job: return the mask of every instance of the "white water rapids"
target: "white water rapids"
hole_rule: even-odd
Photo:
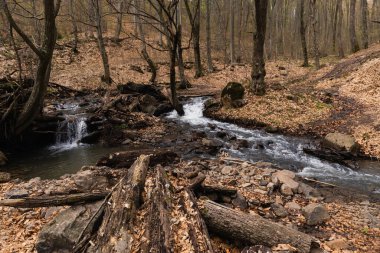
[[[325,161],[307,154],[302,149],[311,145],[304,139],[293,137],[288,137],[276,134],[270,134],[260,130],[253,130],[237,126],[233,124],[221,122],[204,117],[203,113],[205,98],[195,98],[184,105],[185,116],[181,117],[174,111],[166,117],[174,120],[178,122],[187,123],[194,129],[200,130],[214,137],[216,133],[221,131],[237,137],[239,139],[244,139],[248,141],[251,147],[237,150],[232,147],[225,149],[231,156],[250,161],[265,161],[272,162],[278,166],[288,168],[297,171],[299,176],[316,178],[323,181],[332,182],[348,186],[357,186],[360,188],[376,192],[380,191],[380,171],[374,174],[367,173],[359,171],[355,171],[345,166],[338,164]],[[256,149],[254,143],[260,143],[264,145],[264,149]],[[228,148],[229,145],[228,141],[219,138],[219,140],[224,142]]]

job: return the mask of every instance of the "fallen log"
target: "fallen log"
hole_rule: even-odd
[[[42,207],[57,206],[74,205],[97,201],[105,198],[108,193],[106,192],[102,192],[100,193],[82,193],[65,195],[34,197],[28,197],[20,199],[8,199],[0,200],[0,206],[6,206],[18,208],[35,208]]]
[[[111,154],[107,157],[101,158],[97,163],[98,166],[107,166],[113,168],[123,168],[130,167],[138,156],[143,155],[151,155],[150,162],[149,166],[154,166],[158,164],[165,166],[170,164],[179,157],[172,149],[162,148],[158,148],[156,149],[145,149],[129,151],[119,152]]]
[[[114,191],[105,209],[104,218],[95,238],[91,242],[86,252],[129,252],[131,245],[131,236],[128,230],[131,229],[131,226],[136,216],[137,211],[141,204],[142,200],[142,194],[149,165],[150,157],[142,154],[134,163],[128,172],[128,175],[124,177]]]
[[[170,252],[173,247],[173,237],[171,229],[170,216],[171,211],[172,207],[172,197],[171,184],[165,173],[164,169],[161,167],[157,167],[156,170],[155,187],[152,193],[152,198],[151,196],[149,210],[147,214],[147,218],[148,220],[144,237],[148,239],[142,243],[140,252],[144,253],[159,252]]]
[[[221,205],[208,200],[198,202],[198,205],[209,230],[226,238],[246,242],[252,245],[265,245],[271,247],[280,244],[289,244],[298,249],[298,252],[303,253],[309,253],[312,248],[319,246],[316,238],[295,230],[267,220],[259,216],[247,214]]]

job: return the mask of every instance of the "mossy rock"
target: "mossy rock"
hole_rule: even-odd
[[[229,97],[232,101],[234,100],[243,99],[245,90],[242,84],[241,83],[233,82],[229,82],[222,91],[221,96],[222,98],[226,96],[230,96]]]

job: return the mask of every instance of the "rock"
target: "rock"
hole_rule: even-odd
[[[237,139],[235,143],[236,143],[236,147],[237,149],[244,148],[249,148],[249,146],[250,146],[248,141],[244,139]]]
[[[14,189],[10,190],[4,194],[5,198],[12,199],[16,199],[21,198],[28,197],[29,193],[24,189]]]
[[[288,76],[288,71],[286,70],[280,70],[280,75],[284,76]]]
[[[288,214],[288,213],[285,208],[281,205],[276,203],[273,203],[271,206],[271,208],[274,214],[278,217],[283,218],[287,216]]]
[[[294,193],[292,189],[293,188],[291,188],[286,184],[282,184],[280,190],[283,195],[288,196],[292,196]]]
[[[222,143],[220,141],[213,139],[203,138],[202,141],[202,145],[207,146],[205,147],[216,148],[222,147]]]
[[[242,188],[246,188],[251,186],[253,184],[251,183],[245,183],[241,185]]]
[[[312,203],[303,208],[302,212],[306,219],[306,223],[309,225],[317,225],[326,221],[330,218],[330,216],[327,210],[323,205],[316,203]]]
[[[320,195],[320,194],[317,189],[315,189],[312,187],[304,183],[299,183],[298,192],[298,193],[302,194],[306,197],[319,197]]]
[[[153,114],[157,108],[158,103],[156,99],[153,96],[146,94],[139,98],[139,102],[140,110],[145,113],[149,114]]]
[[[231,106],[234,108],[240,108],[246,105],[247,103],[247,101],[243,99],[239,99],[235,100],[232,100],[231,102]]]
[[[158,105],[155,110],[154,109],[153,115],[159,117],[157,116],[161,116],[163,114],[168,113],[174,110],[174,107],[169,103],[164,103],[159,105]]]
[[[102,134],[101,131],[95,131],[91,133],[84,136],[80,141],[82,143],[89,144],[93,144],[97,143]]]
[[[86,166],[82,167],[81,171],[73,175],[74,184],[80,189],[83,190],[88,191],[96,189],[103,190],[109,187],[110,186],[108,178],[104,176],[99,175],[95,175],[95,173],[94,172],[90,170],[86,170]]]
[[[295,202],[288,202],[285,206],[285,208],[293,211],[297,211],[301,210],[301,206],[299,205]]]
[[[0,153],[0,166],[2,166],[6,165],[6,164],[8,161],[7,157],[5,155],[1,150]]]
[[[357,152],[359,148],[358,144],[355,140],[353,136],[336,132],[335,133],[331,133],[327,134],[323,140],[322,144],[326,147],[335,149],[341,151],[353,152]]]
[[[237,173],[237,172],[234,168],[229,166],[226,166],[222,168],[221,173],[224,175],[230,175],[230,176],[238,174]]]
[[[0,183],[4,183],[10,181],[11,177],[11,174],[9,173],[4,172],[0,172]]]
[[[220,131],[216,133],[216,135],[217,137],[222,139],[226,137],[227,137],[228,134],[226,132]]]
[[[295,177],[295,173],[291,171],[287,170],[283,170],[273,173],[272,178],[272,182],[276,184],[275,182],[278,182],[282,184],[281,188],[281,192],[285,195],[289,195],[287,196],[294,195],[289,193],[288,189],[290,189],[293,193],[297,193],[298,187],[299,187],[299,183],[293,180]]]
[[[207,110],[216,108],[220,107],[220,102],[213,98],[209,98],[211,99],[206,100],[204,104],[204,110]]]
[[[234,107],[234,106],[233,102],[237,100],[241,100],[243,99],[245,90],[242,84],[234,82],[229,82],[222,91],[221,96],[221,103],[223,106],[230,107]]]
[[[271,248],[265,246],[259,245],[255,245],[257,246],[246,247],[240,252],[243,253],[272,253],[272,252]]]
[[[341,250],[348,249],[350,246],[349,242],[345,239],[341,238],[342,239],[337,239],[330,241],[326,242],[326,244],[330,249],[335,250]]]
[[[235,197],[232,201],[232,204],[236,207],[240,208],[240,209],[244,210],[248,208],[248,204],[245,197],[242,194],[238,193],[237,192],[236,199]]]
[[[266,132],[271,133],[277,133],[279,131],[278,127],[274,126],[267,126],[265,129]]]
[[[93,215],[99,208],[103,201],[100,201],[95,203],[84,205],[79,205],[73,206],[63,211],[54,219],[49,223],[43,227],[38,236],[36,245],[36,249],[38,253],[59,252],[67,253],[72,252],[72,249],[82,232]],[[94,224],[92,223],[89,228],[91,228]]]

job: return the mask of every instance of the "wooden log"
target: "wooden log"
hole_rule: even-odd
[[[171,211],[172,207],[172,193],[170,181],[169,181],[163,168],[161,167],[157,167],[156,170],[155,187],[152,193],[149,209],[147,216],[148,221],[145,230],[145,235],[144,235],[147,240],[142,243],[141,248],[142,253],[170,252],[173,247],[173,238],[171,229],[170,216]]]
[[[289,244],[297,249],[301,253],[309,253],[311,249],[318,246],[317,239],[313,237],[293,229],[286,227],[265,219],[259,216],[247,214],[221,205],[208,200],[209,201],[200,201],[198,205],[209,230],[222,236],[229,239],[242,241],[254,245],[265,245],[271,247],[280,244]]]
[[[189,223],[189,225],[192,225],[197,227],[197,228],[201,233],[202,234],[200,243],[198,241],[200,239],[192,239],[197,241],[192,244],[194,245],[195,252],[199,252],[212,253],[214,252],[209,234],[205,223],[198,208],[197,202],[195,197],[192,191],[186,188],[185,192],[185,196],[188,200],[188,201],[191,205],[191,211],[185,204],[184,207],[186,212],[188,216],[193,216],[196,222],[193,224]],[[200,250],[198,245],[201,243],[202,245],[203,243],[203,250]],[[198,251],[196,248],[198,246]]]
[[[164,148],[156,148],[158,149],[152,148],[154,149],[144,149],[129,151],[119,152],[111,154],[107,157],[101,158],[97,163],[98,166],[107,166],[113,168],[124,168],[129,167],[132,165],[136,158],[143,154],[144,155],[151,155],[150,160],[150,166],[154,166],[158,164],[165,165],[170,164],[179,157],[172,149]]]
[[[131,245],[131,236],[128,230],[131,229],[131,226],[136,216],[137,211],[141,204],[142,200],[142,194],[149,165],[150,157],[142,154],[134,163],[128,172],[128,175],[123,178],[118,186],[113,193],[105,210],[104,218],[95,238],[92,242],[92,244],[87,250],[87,252],[129,252]]]
[[[93,202],[99,200],[104,199],[109,192],[103,192],[101,193],[82,193],[65,195],[47,196],[34,197],[30,197],[19,199],[8,199],[0,200],[0,206],[6,206],[20,208],[33,208],[55,206],[60,206],[81,204],[89,202]]]
[[[192,179],[190,184],[187,188],[191,190],[197,190],[202,187],[202,185],[203,181],[207,178],[206,177],[204,174],[200,173],[196,176],[196,177]]]

